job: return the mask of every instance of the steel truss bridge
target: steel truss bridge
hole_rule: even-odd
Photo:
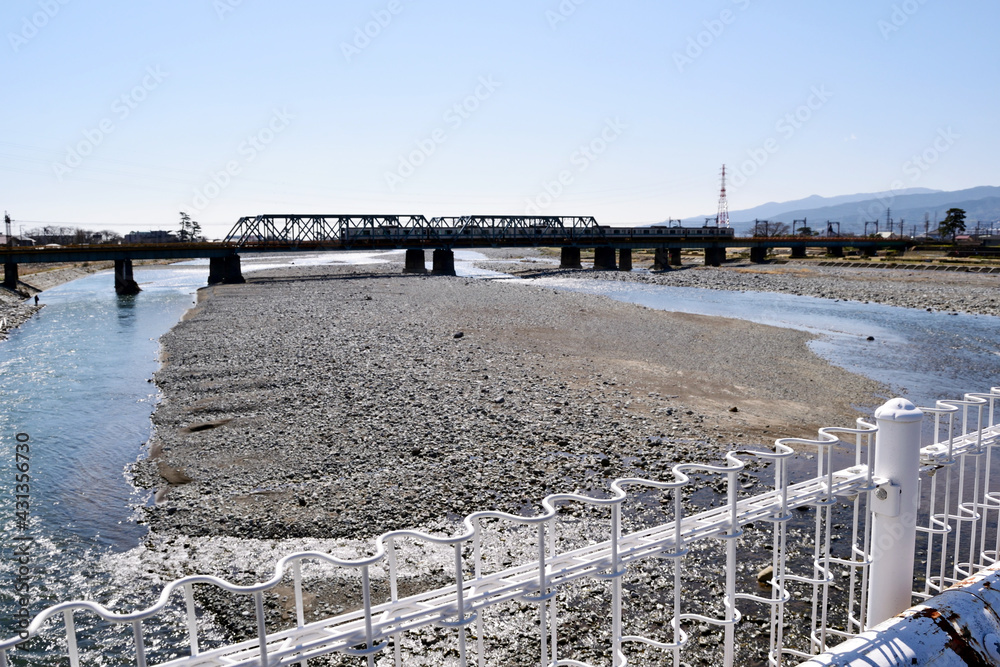
[[[732,229],[714,226],[694,227],[666,226],[634,227],[612,227],[598,224],[591,216],[539,216],[479,215],[427,218],[422,215],[272,214],[239,218],[223,242],[234,248],[259,251],[297,249],[438,249],[492,247],[529,247],[536,246],[640,248],[670,247],[677,248],[726,248],[825,247],[837,250],[849,246],[872,252],[878,249],[903,248],[910,242],[905,239],[888,239],[848,236],[736,237]]]
[[[517,216],[471,216],[426,218],[422,215],[338,215],[265,215],[241,218],[227,235],[225,242],[240,248],[266,248],[277,246],[340,248],[439,248],[516,245],[602,243],[610,228],[600,226],[593,217]]]

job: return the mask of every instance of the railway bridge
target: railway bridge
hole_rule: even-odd
[[[17,289],[19,263],[106,261],[115,261],[115,289],[120,293],[134,293],[139,290],[132,274],[132,260],[206,258],[210,259],[209,284],[243,282],[240,253],[405,249],[405,272],[425,272],[425,251],[432,251],[432,274],[454,275],[454,248],[519,247],[560,247],[562,268],[581,268],[581,249],[594,250],[594,269],[630,271],[633,249],[654,249],[654,270],[665,270],[680,263],[682,250],[704,250],[705,264],[718,266],[724,260],[727,248],[749,248],[751,261],[763,263],[770,248],[790,248],[792,257],[805,257],[808,246],[825,248],[828,254],[842,256],[845,247],[853,247],[870,256],[880,249],[901,249],[909,242],[904,239],[829,236],[751,237],[737,238],[732,229],[714,226],[694,227],[666,226],[636,227],[614,227],[599,225],[592,216],[494,216],[484,215],[427,218],[422,215],[309,215],[285,214],[241,217],[222,242],[120,245],[85,245],[54,247],[0,247],[4,270],[4,288]]]
[[[406,271],[424,271],[424,250],[433,250],[433,273],[454,273],[453,249],[495,247],[560,247],[562,268],[581,268],[580,249],[593,249],[595,270],[631,270],[631,252],[637,249],[654,249],[654,271],[680,264],[681,250],[704,249],[706,264],[718,265],[724,260],[726,248],[748,248],[753,262],[764,262],[768,249],[789,247],[792,257],[806,257],[807,247],[821,247],[834,256],[843,256],[844,248],[853,247],[872,256],[878,249],[904,249],[908,240],[842,236],[810,237],[801,236],[737,238],[732,229],[715,226],[691,227],[673,226],[613,227],[599,225],[593,217],[575,216],[471,216],[426,218],[420,215],[396,216],[334,215],[264,215],[240,218],[225,240],[241,250],[364,249],[405,249],[407,253]]]

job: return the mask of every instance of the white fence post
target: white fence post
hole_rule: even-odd
[[[913,571],[918,501],[920,446],[920,432],[923,413],[908,400],[897,398],[887,402],[874,413],[878,425],[873,474],[878,479],[887,480],[876,489],[870,499],[873,514],[872,543],[872,564],[870,568],[866,628],[870,628],[909,608],[912,603]]]

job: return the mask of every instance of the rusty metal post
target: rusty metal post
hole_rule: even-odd
[[[883,405],[874,413],[878,426],[873,473],[876,479],[886,480],[873,491],[871,499],[873,515],[872,542],[872,564],[870,568],[866,627],[870,628],[909,608],[912,603],[913,573],[916,526],[919,497],[920,430],[923,413],[908,400],[896,397]]]
[[[799,667],[901,667],[913,665],[959,666],[970,665],[1000,665],[1000,565],[994,565],[944,591],[940,594],[906,611],[806,662],[800,663]]]

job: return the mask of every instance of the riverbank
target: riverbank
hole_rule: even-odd
[[[545,269],[502,262],[489,263],[489,268],[512,273],[524,278],[543,277],[614,280],[648,284],[733,291],[773,292],[838,300],[865,302],[910,308],[1000,316],[1000,276],[992,274],[891,269],[870,269],[851,266],[820,266],[816,263],[798,263],[755,265],[748,262],[731,262],[720,268],[686,264],[680,268],[662,272],[636,271],[630,272],[579,270]]]

